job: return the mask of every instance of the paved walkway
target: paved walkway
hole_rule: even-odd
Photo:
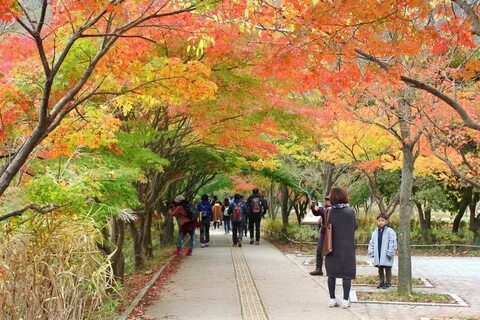
[[[468,303],[470,307],[445,307],[369,304],[353,304],[351,310],[361,319],[395,320],[402,319],[408,320],[415,319],[480,319],[480,257],[439,257],[413,256],[412,261],[412,272],[414,277],[427,278],[436,286],[430,289],[413,289],[424,292],[455,293]],[[299,255],[286,255],[307,273],[314,268],[304,263],[315,258]],[[364,275],[377,275],[377,267],[363,265],[357,267],[357,274]],[[371,257],[359,256],[356,260],[371,261]],[[394,275],[398,274],[397,258],[392,271]],[[325,277],[315,277],[313,281],[324,281]],[[351,290],[365,289],[370,290],[370,288],[355,287]]]
[[[350,309],[328,308],[328,296],[325,277],[312,277],[307,273],[314,268],[303,263],[309,258],[296,255],[285,255],[266,241],[261,241],[261,246],[249,245],[245,240],[242,248],[231,247],[231,235],[227,236],[222,232],[214,231],[211,236],[210,247],[200,249],[198,241],[192,257],[186,257],[180,268],[163,290],[161,298],[147,309],[144,319],[203,319],[207,320],[224,319],[260,320],[321,319],[349,320],[358,319],[403,319],[442,318],[451,317],[456,319],[460,316],[470,319],[480,319],[480,258],[420,257],[413,257],[412,261],[414,276],[428,278],[437,286],[429,291],[457,293],[472,306],[467,308],[453,307],[415,307],[402,305],[354,304]],[[369,266],[358,266],[357,274],[376,274],[376,268]],[[341,296],[342,288],[338,287],[337,297]],[[392,271],[397,274],[397,266]],[[367,256],[358,259],[368,260]]]
[[[250,245],[245,240],[242,248],[231,247],[231,235],[227,236],[216,230],[211,236],[210,248],[198,248],[198,241],[192,257],[187,257],[178,271],[164,289],[160,300],[150,306],[146,311],[144,319],[186,319],[191,320],[241,319],[245,320],[268,319],[272,320],[313,319],[324,319],[347,320],[359,319],[351,310],[338,308],[328,308],[328,295],[324,284],[315,281],[294,262],[266,241],[262,241],[260,246]]]

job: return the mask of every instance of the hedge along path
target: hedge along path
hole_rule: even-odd
[[[411,244],[410,247],[426,247],[424,248],[433,247],[452,247],[455,254],[457,248],[461,248],[480,249],[480,245],[457,244]],[[276,236],[279,239],[284,239],[289,242],[301,245],[316,245],[318,242],[305,242],[297,240],[291,238],[283,232],[279,233],[263,228],[262,227],[262,232]],[[367,247],[370,245],[368,244],[358,244],[357,242],[356,246],[360,246]]]

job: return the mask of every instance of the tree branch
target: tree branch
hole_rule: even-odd
[[[463,121],[465,126],[472,129],[476,130],[480,130],[480,122],[473,120],[463,107],[463,106],[453,99],[432,86],[422,82],[405,76],[401,76],[400,79],[404,82],[415,88],[428,92],[435,96],[446,103],[451,107],[459,114]]]
[[[11,212],[4,215],[0,216],[0,221],[3,221],[15,216],[21,216],[25,211],[30,210],[37,212],[41,214],[45,214],[53,211],[59,208],[60,208],[60,206],[52,204],[48,206],[41,207],[37,205],[33,204],[30,204],[22,208]]]
[[[474,120],[470,116],[460,103],[455,100],[434,87],[421,81],[410,78],[405,76],[401,76],[400,79],[405,83],[413,87],[427,92],[433,95],[446,103],[456,111],[459,115],[464,123],[466,127],[476,130],[480,130],[480,122]],[[378,58],[363,51],[359,49],[355,49],[355,51],[360,57],[364,59],[375,63],[380,66],[383,70],[388,71],[390,67],[384,62]]]

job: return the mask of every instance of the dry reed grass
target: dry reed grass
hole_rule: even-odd
[[[36,216],[24,223],[15,227],[15,231],[2,232],[0,246],[0,313],[5,320],[16,319],[92,319],[101,307],[103,302],[108,298],[107,293],[113,282],[111,268],[107,258],[99,252],[96,245],[99,235],[90,221],[69,219],[58,215]]]

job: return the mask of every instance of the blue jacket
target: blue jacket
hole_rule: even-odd
[[[202,200],[197,206],[199,213],[204,212],[204,213],[202,216],[202,221],[205,220],[211,220],[212,214],[212,206],[208,200]]]

